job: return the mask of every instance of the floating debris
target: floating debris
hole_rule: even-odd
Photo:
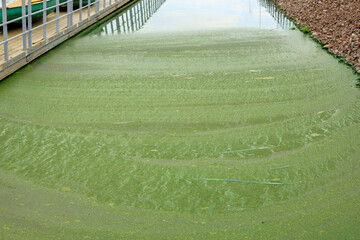
[[[268,149],[272,147],[261,147],[259,148],[244,149],[239,150],[227,151],[220,153],[223,154],[231,153],[240,152],[249,151],[253,150],[257,150]]]
[[[255,79],[263,80],[267,80],[274,79],[274,77],[259,77]]]
[[[217,179],[201,178],[195,178],[192,180],[197,180],[214,181],[218,181],[231,182],[248,183],[260,184],[275,185],[281,185],[284,183],[270,182],[261,182],[251,181],[235,180],[221,179]]]
[[[61,188],[61,191],[67,192],[71,191],[71,188],[69,187],[65,187],[65,186]]]
[[[282,180],[279,178],[274,178],[276,179],[272,179],[269,181],[274,182],[278,182]]]
[[[276,170],[292,167],[290,166],[285,166],[281,167],[273,168],[270,170]]]
[[[126,121],[122,122],[116,122],[113,124],[124,124],[135,123],[138,121]]]

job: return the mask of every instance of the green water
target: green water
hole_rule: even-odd
[[[299,32],[236,28],[232,29],[95,37],[87,33],[68,41],[0,83],[0,235],[7,239],[135,239],[198,238],[202,239],[277,238],[339,238],[356,239],[359,220],[359,178],[360,90],[355,88],[356,77],[350,69],[339,63],[313,42]],[[204,179],[241,180],[250,182],[209,181]]]

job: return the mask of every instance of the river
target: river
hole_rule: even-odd
[[[355,87],[357,77],[350,68],[339,62],[308,37],[297,30],[267,1],[190,1],[168,0],[164,1],[139,1],[61,45],[0,83],[0,234],[8,238],[54,239],[85,238],[95,239],[190,238],[222,239],[307,238],[355,238],[359,222],[358,187],[359,177],[360,92]]]

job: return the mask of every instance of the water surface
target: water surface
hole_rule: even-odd
[[[249,1],[210,1],[208,10],[217,12],[198,16],[216,16],[214,27],[202,25],[201,29],[182,23],[168,31],[165,23],[156,24],[157,17],[170,22],[172,18],[181,19],[182,14],[166,16],[166,12],[176,9],[187,17],[205,4],[198,0],[190,9],[186,0],[182,6],[175,0],[158,3],[159,10],[154,9],[140,22],[135,20],[134,8],[130,8],[136,28],[142,30],[134,34],[111,34],[119,31],[105,32],[104,28],[121,17],[121,13],[67,42],[14,74],[0,84],[0,187],[0,230],[2,235],[11,238],[120,238],[215,238],[330,238],[356,236],[359,209],[357,188],[360,151],[358,147],[360,105],[359,100],[360,92],[355,87],[356,77],[349,68],[339,63],[308,38],[296,31],[276,30],[276,24],[265,28],[249,24],[246,28],[238,24],[242,18],[240,4]],[[222,16],[233,8],[238,20]],[[254,12],[259,2],[251,1],[251,8]]]
[[[288,29],[294,26],[292,22],[285,18],[284,14],[276,8],[271,1],[263,0],[259,1],[249,0],[228,0],[224,2],[216,1],[189,1],[171,0],[173,1],[157,0],[151,1],[145,0],[140,1],[136,1],[127,9],[116,14],[93,29],[92,34],[101,35],[109,35],[129,33],[156,33],[164,32],[171,33],[175,32],[207,30],[224,29],[230,29],[242,27],[249,28],[272,29],[280,30],[284,29]]]

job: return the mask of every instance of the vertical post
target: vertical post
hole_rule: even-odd
[[[144,5],[145,9],[144,7],[145,18],[147,21],[148,11],[148,0],[144,0]]]
[[[112,35],[114,35],[113,21],[110,22],[111,30]]]
[[[126,19],[127,31],[130,32],[131,30],[130,29],[130,25],[129,14],[130,10],[127,10],[125,17]]]
[[[73,0],[68,0],[67,5],[67,27],[70,27],[73,23],[72,19],[73,17]]]
[[[106,0],[103,0],[103,7],[105,10],[106,4]]]
[[[149,5],[148,9],[149,13],[149,18],[151,16],[152,6],[152,0],[149,0]]]
[[[60,32],[59,31],[59,10],[60,12],[59,5],[60,4],[59,0],[56,0],[56,33]]]
[[[138,31],[139,30],[141,26],[140,18],[141,20],[140,12],[139,3],[137,3],[136,8],[136,16],[135,14],[136,21],[135,19],[136,23],[136,27]]]
[[[145,7],[142,0],[140,3],[140,13],[141,21],[141,25],[142,27],[145,23],[145,19],[143,18],[145,18],[144,13],[144,9]]]
[[[84,1],[80,0],[79,3],[79,22],[83,21],[82,20],[82,17],[83,5],[82,6],[83,2]]]
[[[146,14],[147,10],[146,12],[147,6],[147,4],[145,0],[142,0],[142,5],[143,7],[142,12],[144,21],[143,19],[144,23],[146,20]]]
[[[137,4],[135,4],[134,6],[133,4],[132,10],[133,14],[132,16],[133,20],[132,22],[134,26],[134,31],[138,30],[137,29],[137,21],[136,17],[137,19],[136,15],[137,11],[136,10]]]
[[[145,3],[146,7],[146,19],[150,18],[149,17],[149,4],[150,6],[149,0],[146,0],[146,5]]]
[[[152,0],[149,0],[148,14],[148,18],[152,17],[151,16],[152,8]]]
[[[137,25],[138,25],[137,29],[139,30],[141,27],[141,8],[140,3],[142,2],[138,2],[137,7]]]
[[[125,25],[126,23],[124,19],[124,12],[121,16],[123,29],[123,32],[127,32],[126,31]]]
[[[101,0],[96,0],[95,3],[95,12],[98,12],[99,10],[99,1]]]
[[[119,17],[117,17],[116,20],[116,29],[118,32],[119,34],[121,31],[121,29]]]
[[[143,26],[146,22],[146,5],[143,0],[141,3],[141,10],[142,20],[142,24]]]
[[[7,61],[9,60],[8,51],[8,36],[7,15],[6,0],[1,0],[2,2],[2,14],[3,32],[4,50],[4,60]]]
[[[88,17],[90,17],[90,0],[86,0],[88,1],[87,7],[88,5]],[[81,0],[80,1],[81,3]]]
[[[46,0],[43,0],[43,12],[42,10],[43,16],[43,40],[46,40]]]
[[[28,0],[28,11],[27,9],[28,15],[28,47],[31,48],[32,46],[32,4],[31,0]]]
[[[134,32],[134,27],[133,12],[133,8],[128,9],[130,10],[130,20],[131,32]]]
[[[23,37],[22,35],[23,43],[23,50],[26,51],[27,47],[26,32],[25,34],[26,30],[26,1],[24,0],[22,0],[22,29]]]

